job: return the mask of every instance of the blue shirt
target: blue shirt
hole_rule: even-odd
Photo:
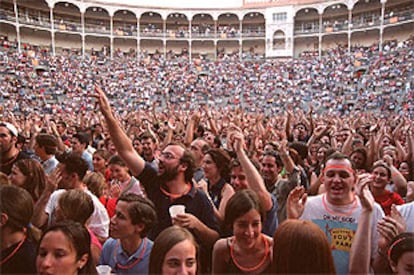
[[[99,265],[107,265],[111,266],[113,273],[120,274],[148,274],[149,268],[149,260],[151,251],[153,246],[153,242],[147,238],[144,238],[140,246],[135,253],[130,256],[122,249],[122,245],[118,239],[109,238],[104,244],[99,260]],[[122,266],[128,266],[131,265],[129,269],[122,268]],[[134,263],[138,258],[142,259],[134,265]]]
[[[266,218],[263,224],[262,230],[262,234],[263,233],[271,237],[273,237],[273,235],[277,228],[278,224],[278,215],[277,217],[278,204],[274,195],[272,194],[271,193],[272,204],[272,208],[266,212]]]

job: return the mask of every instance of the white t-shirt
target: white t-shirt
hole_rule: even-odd
[[[94,205],[94,211],[91,217],[90,216],[88,227],[96,236],[104,238],[108,238],[109,234],[109,224],[110,220],[107,211],[103,205],[96,196],[92,194],[88,189],[83,190],[91,197]],[[55,213],[59,198],[67,190],[63,189],[60,189],[53,192],[50,197],[48,202],[45,208],[45,212],[49,215],[48,225],[52,224],[55,220]]]
[[[349,274],[349,256],[353,239],[357,229],[359,217],[362,208],[359,199],[357,196],[355,201],[348,205],[340,206],[336,206],[329,203],[326,198],[326,194],[322,194],[314,197],[309,197],[306,203],[304,212],[300,219],[305,220],[310,220],[319,226],[326,235],[331,247],[337,274]],[[378,234],[376,229],[377,221],[381,220],[384,214],[380,206],[375,202],[372,219],[373,219],[371,230],[372,234],[371,246],[372,246],[371,258],[374,256],[377,250]]]
[[[407,228],[406,231],[409,232],[414,232],[414,201],[412,202],[401,205],[397,205],[397,209],[401,214],[404,219],[405,219]]]

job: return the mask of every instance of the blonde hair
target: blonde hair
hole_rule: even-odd
[[[100,173],[94,172],[90,172],[84,177],[83,181],[86,185],[89,190],[98,198],[102,196],[104,192],[104,191],[107,187],[106,182],[104,176]]]

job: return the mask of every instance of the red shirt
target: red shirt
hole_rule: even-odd
[[[392,204],[399,205],[406,203],[404,201],[399,194],[386,190],[384,191],[387,192],[383,195],[374,197],[376,202],[380,204],[383,210],[386,215],[389,215],[391,211],[391,206]]]
[[[105,207],[108,213],[110,219],[111,218],[112,218],[115,212],[116,202],[117,202],[117,198],[110,198],[107,196],[101,196],[99,199],[100,201]]]

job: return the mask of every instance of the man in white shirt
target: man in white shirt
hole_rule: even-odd
[[[88,169],[88,163],[77,154],[70,154],[59,159],[61,163],[59,165],[41,196],[35,207],[32,222],[35,226],[42,227],[47,223],[49,225],[55,222],[55,217],[59,197],[67,190],[74,189],[79,189],[84,190],[87,194],[91,196],[95,208],[88,225],[89,229],[94,232],[96,236],[102,240],[106,239],[109,234],[109,216],[104,206],[100,202],[98,198],[90,192],[82,181]],[[55,190],[57,186],[59,189]]]

